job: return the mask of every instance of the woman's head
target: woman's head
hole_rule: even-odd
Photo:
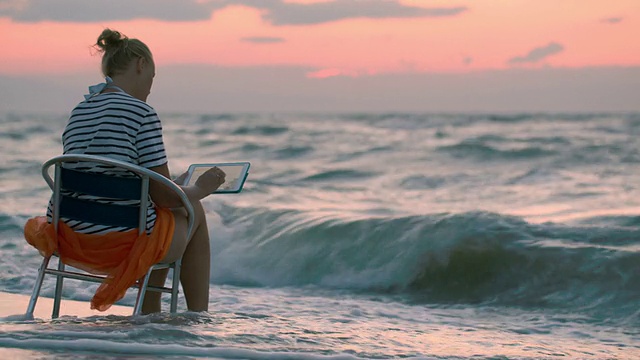
[[[155,74],[155,66],[151,52],[145,44],[137,39],[130,39],[119,32],[109,29],[105,29],[98,38],[95,46],[98,50],[103,53],[102,60],[102,71],[104,75],[112,78],[117,85],[131,95],[145,102],[149,95]]]
[[[126,71],[133,61],[142,58],[153,65],[153,58],[150,50],[144,43],[137,39],[131,39],[117,31],[106,28],[100,35],[95,46],[98,50],[103,53],[102,62],[102,71],[105,76],[113,76]]]

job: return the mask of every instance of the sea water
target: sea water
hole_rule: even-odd
[[[351,359],[391,358],[484,359],[629,359],[640,358],[640,114],[161,114],[170,169],[177,177],[190,163],[251,161],[250,175],[242,193],[210,196],[204,202],[210,229],[212,255],[209,313],[187,313],[181,296],[180,313],[133,317],[112,315],[0,322],[0,353],[27,358],[92,358]],[[67,120],[65,114],[25,114],[0,113],[0,291],[29,295],[41,257],[22,238],[22,228],[28,217],[42,215],[50,192],[40,174],[40,163],[61,152],[60,136]],[[88,301],[96,288],[71,280],[65,282],[64,298]],[[53,281],[45,281],[43,295],[52,296]],[[135,301],[131,293],[120,304],[130,305]]]

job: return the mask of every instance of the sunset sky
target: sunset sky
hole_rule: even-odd
[[[101,81],[98,56],[92,55],[91,46],[105,26],[146,42],[155,54],[157,78],[148,103],[163,111],[438,111],[457,112],[484,111],[640,111],[640,1],[634,0],[297,0],[122,0],[100,1],[72,0],[0,0],[0,111],[32,110],[34,97],[43,111],[64,111],[78,102],[88,86]]]

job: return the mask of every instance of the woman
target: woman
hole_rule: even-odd
[[[154,109],[146,103],[155,75],[155,68],[152,55],[148,47],[138,39],[130,39],[114,30],[105,29],[98,38],[96,47],[102,54],[102,70],[107,82],[90,87],[90,94],[72,111],[69,122],[63,134],[64,154],[88,154],[105,156],[133,163],[152,170],[168,178],[170,174],[163,142],[161,123]],[[151,199],[156,206],[170,209],[176,225],[169,248],[162,262],[172,262],[182,257],[181,280],[189,311],[208,311],[210,261],[209,235],[204,211],[200,200],[213,192],[224,182],[225,174],[219,168],[213,168],[199,178],[193,186],[181,186],[195,209],[195,230],[191,238],[187,238],[187,215],[175,193],[154,182],[150,186]],[[101,234],[117,231],[126,231],[131,229],[114,228],[96,224],[90,224],[68,221],[68,225],[76,232],[88,234]],[[147,292],[142,309],[143,313],[160,312],[160,292]],[[150,285],[162,286],[169,270],[157,270],[152,275]],[[151,205],[148,210],[147,231],[152,234],[158,209]],[[97,166],[88,170],[101,172],[110,171]],[[180,186],[185,174],[174,181]]]

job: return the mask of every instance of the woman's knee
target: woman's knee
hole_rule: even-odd
[[[176,260],[183,255],[186,248],[199,228],[206,228],[206,218],[204,209],[200,200],[195,200],[190,202],[194,211],[193,228],[190,234],[187,233],[188,229],[188,214],[185,208],[178,208],[172,209],[175,223],[173,238],[169,250],[164,259],[165,262],[171,262]]]
[[[192,200],[190,201],[194,211],[195,223],[196,227],[203,223],[206,223],[206,216],[204,208],[202,204],[201,200]]]
[[[195,228],[204,221],[206,222],[206,217],[204,209],[202,204],[200,200],[190,200],[190,203],[193,209],[194,222]],[[171,209],[177,222],[181,222],[183,220],[187,224],[189,215],[185,207],[181,207],[179,208]]]

